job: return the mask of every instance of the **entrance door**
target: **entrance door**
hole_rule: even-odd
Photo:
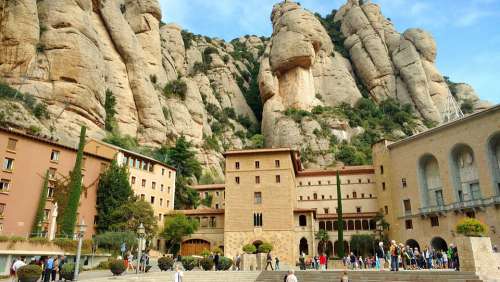
[[[200,255],[203,250],[210,250],[210,243],[207,241],[199,239],[191,239],[182,243],[181,248],[181,256],[183,256]]]

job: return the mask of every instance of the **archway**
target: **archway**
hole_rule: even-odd
[[[339,245],[340,243],[339,241],[335,241],[334,244],[334,252],[335,256],[338,256]],[[346,255],[348,254],[350,250],[349,251],[349,246],[348,241],[344,240],[344,255]]]
[[[299,246],[299,254],[305,253],[303,254],[307,255],[309,254],[308,249],[308,244],[307,239],[303,237],[303,238],[300,239]]]
[[[490,163],[490,167],[492,175],[493,187],[497,190],[493,192],[496,195],[500,195],[500,132],[497,132],[490,137],[488,143],[488,158]]]
[[[439,237],[434,237],[431,241],[431,245],[434,250],[447,250],[448,248],[446,241],[443,238]]]
[[[426,154],[420,158],[418,168],[418,172],[420,187],[420,191],[422,196],[422,200],[425,206],[440,206],[444,205],[442,184],[440,175],[439,166],[438,162],[435,156],[430,154]]]
[[[467,201],[477,199],[481,197],[478,169],[472,148],[468,145],[464,144],[458,144],[451,150],[451,154],[450,156],[451,160],[450,164],[453,182],[455,189],[455,195],[458,202]]]
[[[333,255],[333,245],[331,241],[328,241],[326,245],[326,250],[325,254],[329,257],[332,257]]]
[[[201,239],[190,239],[183,242],[182,241],[181,248],[181,255],[184,256],[199,255],[204,250],[210,250],[210,244],[208,241]]]
[[[417,248],[420,252],[421,251],[420,247],[417,241],[413,239],[408,239],[405,244],[406,245],[413,249]]]

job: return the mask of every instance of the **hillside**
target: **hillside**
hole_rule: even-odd
[[[351,0],[324,18],[302,8],[299,3],[287,2],[275,4],[271,14],[273,33],[270,38],[245,35],[230,42],[191,33],[174,24],[161,23],[161,11],[157,0],[131,0],[109,1],[16,0],[3,2],[0,6],[0,121],[2,125],[24,128],[32,133],[52,136],[66,142],[75,142],[81,125],[86,125],[92,137],[111,140],[126,138],[148,147],[171,146],[181,135],[191,141],[206,172],[216,178],[223,177],[223,151],[231,149],[291,146],[302,151],[303,162],[309,167],[328,167],[341,161],[347,164],[370,163],[370,144],[380,138],[398,139],[423,130],[442,121],[449,91],[468,112],[488,107],[467,84],[453,82],[441,74],[435,65],[437,47],[431,35],[421,29],[411,29],[399,34],[392,23],[382,15],[378,6],[367,1]]]

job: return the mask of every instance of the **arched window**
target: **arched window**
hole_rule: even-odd
[[[338,230],[338,221],[333,221],[333,230],[336,231]]]
[[[355,230],[361,230],[361,220],[356,220],[355,223]]]
[[[369,222],[370,231],[371,230],[375,230],[376,228],[376,221],[373,219],[372,218]]]
[[[354,222],[352,220],[348,220],[347,223],[347,230],[354,230]]]
[[[299,226],[307,226],[307,220],[306,215],[299,215]]]
[[[488,157],[492,174],[493,179],[493,186],[496,191],[492,194],[496,195],[500,195],[500,132],[494,134],[489,138],[488,147]]]
[[[325,222],[324,221],[320,221],[319,224],[319,229],[321,230],[325,230],[326,229],[325,224]]]
[[[314,193],[313,195],[313,199],[316,200],[317,200],[317,193]]]
[[[303,254],[308,255],[308,244],[307,239],[303,237],[303,238],[300,239],[299,246],[299,252],[300,254],[305,253]]]
[[[326,224],[326,230],[328,231],[332,231],[333,227],[332,229],[332,221],[327,221]]]
[[[440,176],[438,160],[431,154],[427,154],[420,158],[418,171],[421,193],[424,205],[425,206],[440,206],[444,205],[443,190]]]
[[[451,163],[450,161],[453,183],[455,188],[456,198],[459,202],[477,199],[481,197],[479,182],[479,178],[477,166],[474,154],[472,149],[470,146],[463,144],[458,144],[451,150]]]
[[[369,225],[368,220],[362,220],[362,230],[369,230]]]

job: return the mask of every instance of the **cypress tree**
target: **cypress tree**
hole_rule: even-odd
[[[338,249],[338,256],[340,257],[344,257],[344,243],[343,230],[344,226],[343,219],[341,195],[341,191],[339,171],[337,170],[336,174],[337,190],[337,195],[338,205],[337,209],[338,219],[338,240],[339,244]]]
[[[42,222],[43,220],[45,206],[48,192],[48,187],[49,171],[47,170],[45,174],[44,180],[39,200],[39,202],[37,210],[31,230],[32,236],[38,236],[41,232],[40,228],[39,228],[38,224]]]
[[[83,152],[85,141],[86,127],[82,125],[81,129],[80,138],[77,155],[74,167],[70,174],[69,193],[68,200],[68,204],[65,211],[62,219],[61,228],[61,234],[68,236],[74,234],[75,225],[77,220],[77,212],[79,204],[82,188],[82,178],[81,169],[83,156]]]

